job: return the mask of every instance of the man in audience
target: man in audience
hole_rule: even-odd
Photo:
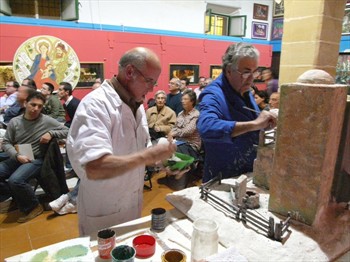
[[[75,115],[75,114],[80,102],[80,100],[76,98],[72,95],[73,89],[71,84],[67,82],[61,82],[58,91],[58,95],[60,99],[64,101],[63,107],[64,107],[66,113],[65,117],[66,119],[65,126],[70,127]],[[78,180],[76,185],[70,193],[66,195],[62,195],[61,197],[50,203],[51,208],[57,213],[61,215],[69,213],[76,213],[76,200],[79,190],[80,179]],[[66,173],[66,177],[75,177],[76,175],[75,170],[72,168],[69,156],[66,153],[65,163],[65,167],[68,169]]]
[[[166,93],[162,90],[158,90],[155,95],[156,106],[150,107],[146,112],[147,120],[150,136],[152,141],[159,139],[160,137],[164,137],[170,132],[176,121],[176,113],[172,109],[165,105]]]
[[[183,110],[182,103],[181,104],[182,95],[180,91],[181,83],[180,79],[176,78],[172,78],[169,83],[169,89],[170,93],[168,94],[167,95],[166,101],[166,105],[173,110],[176,114],[177,115]]]
[[[176,144],[156,145],[149,148],[145,148],[149,138],[146,116],[142,105],[147,93],[152,91],[161,71],[161,66],[158,56],[152,51],[146,48],[139,47],[127,51],[121,58],[119,62],[119,71],[117,76],[103,82],[99,88],[84,97],[76,113],[67,141],[67,150],[74,169],[81,180],[78,197],[78,211],[80,235],[89,235],[102,229],[141,217],[145,166],[164,160],[171,156],[176,151]]]
[[[207,85],[208,87],[213,81],[213,79],[209,77],[205,79],[205,86],[204,89]]]
[[[254,78],[259,75],[258,68],[259,53],[257,49],[251,45],[243,43],[229,45],[223,57],[223,71],[217,79],[208,87],[203,90],[199,98],[201,103],[199,105],[200,113],[197,127],[203,141],[205,150],[205,169],[203,179],[204,183],[221,174],[223,178],[237,176],[252,171],[253,167],[253,162],[256,157],[256,150],[254,146],[258,144],[259,140],[259,129],[270,129],[276,127],[276,116],[268,111],[260,111],[250,91]]]
[[[17,96],[17,92],[19,87],[19,83],[16,81],[8,81],[6,84],[5,94],[0,98],[0,113],[4,113],[10,106],[16,102]]]
[[[186,89],[190,89],[189,85],[190,81],[187,77],[183,77],[180,81],[181,81],[180,92],[183,93]]]
[[[18,88],[16,103],[15,103],[7,109],[4,115],[3,121],[2,125],[7,125],[11,119],[22,114],[23,114],[25,108],[24,105],[26,100],[29,95],[35,92],[36,92],[37,88],[34,80],[27,78],[22,81],[22,85]]]
[[[206,77],[202,76],[199,77],[199,83],[198,81],[199,86],[194,90],[197,96],[197,98],[198,98],[203,89],[206,87]]]
[[[53,94],[54,88],[53,84],[49,83],[50,82],[46,82],[42,84],[41,94],[42,93],[46,99],[46,101],[44,105],[43,112],[44,114],[48,115],[53,118],[60,122],[65,122],[65,110],[62,105],[57,96]]]
[[[41,93],[35,92],[28,96],[24,104],[25,110],[24,115],[19,116],[14,118],[9,122],[3,142],[3,148],[10,158],[0,163],[0,202],[5,201],[12,197],[13,200],[23,214],[16,222],[21,223],[26,222],[34,218],[42,213],[43,209],[38,200],[29,182],[29,180],[38,176],[40,172],[47,146],[44,146],[53,138],[66,138],[69,129],[54,119],[45,115],[41,114],[45,99]],[[34,159],[26,152],[21,151],[21,145],[30,144]]]
[[[269,103],[270,109],[278,109],[279,107],[280,93],[276,92],[272,93],[270,96]]]
[[[279,107],[280,93],[276,92],[275,92],[271,94],[269,101],[270,112],[274,113],[277,117],[279,112]]]
[[[80,100],[76,98],[72,95],[73,89],[71,84],[67,82],[61,82],[58,91],[58,95],[60,99],[64,101],[64,105],[63,106],[66,112],[65,116],[66,120],[65,125],[69,128],[71,124],[74,117],[76,111],[80,102]]]

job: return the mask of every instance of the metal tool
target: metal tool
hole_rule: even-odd
[[[248,106],[243,106],[244,109],[254,112],[258,114],[260,114],[260,112],[251,108],[247,107]]]

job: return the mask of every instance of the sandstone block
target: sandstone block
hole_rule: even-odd
[[[272,173],[269,183],[270,187],[270,193],[269,210],[285,215],[290,211],[294,218],[311,226],[319,214],[328,204],[331,197],[331,189],[338,150],[345,109],[347,88],[343,85],[308,84],[300,83],[282,85],[281,92],[277,138]],[[321,75],[316,78],[325,77]]]

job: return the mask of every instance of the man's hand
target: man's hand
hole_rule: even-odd
[[[264,129],[266,130],[273,129],[277,124],[277,115],[271,112],[264,110],[263,110],[256,119],[252,121],[242,122],[236,122],[236,125],[232,133],[232,137],[235,137],[248,132]]]
[[[172,143],[167,143],[169,144],[158,144],[152,147],[146,149],[144,153],[146,161],[145,162],[146,165],[153,165],[158,162],[161,161],[165,160],[171,157],[172,155],[176,150],[176,145]]]
[[[23,155],[17,155],[17,159],[20,163],[24,164],[26,163],[30,163],[31,161],[27,156]]]
[[[269,130],[275,128],[277,124],[277,118],[276,114],[273,113],[265,110],[263,110],[255,121],[256,125],[260,128],[257,129],[262,129]]]
[[[52,138],[51,134],[47,132],[47,133],[44,134],[40,139],[40,143],[45,144],[49,143],[49,142]]]

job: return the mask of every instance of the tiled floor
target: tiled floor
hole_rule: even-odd
[[[4,258],[12,256],[68,239],[79,237],[78,228],[78,218],[76,214],[70,214],[62,216],[57,216],[51,211],[46,211],[41,215],[26,223],[20,224],[16,222],[20,214],[20,211],[14,211],[7,214],[0,214],[0,261],[4,261]],[[150,214],[151,209],[158,207],[162,207],[170,210],[172,207],[165,199],[166,194],[170,193],[173,191],[166,186],[157,184],[157,178],[164,176],[164,174],[160,173],[152,177],[153,188],[151,191],[147,190],[144,191],[144,204],[142,214],[142,216],[146,216]],[[68,183],[70,188],[72,188],[72,183]]]

